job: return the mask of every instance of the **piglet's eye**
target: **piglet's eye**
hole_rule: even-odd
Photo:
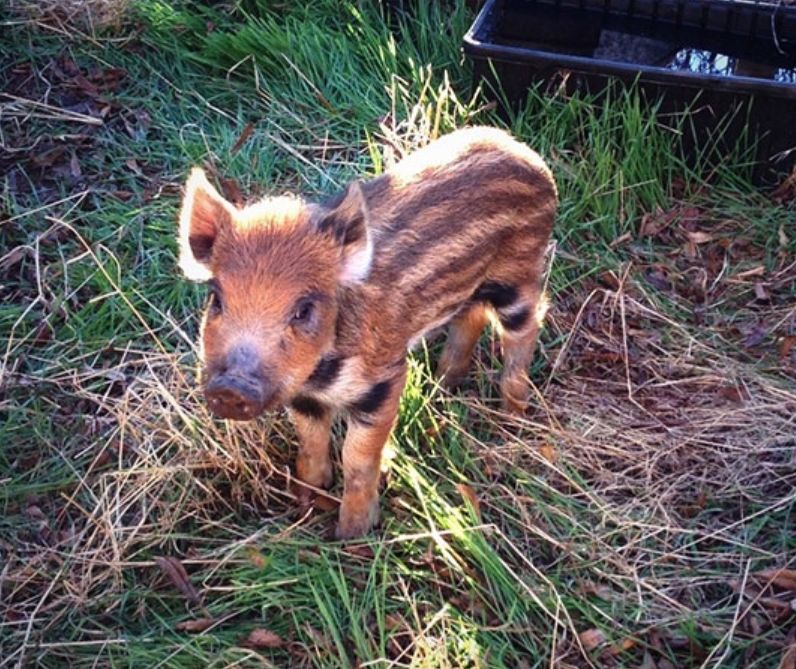
[[[217,281],[212,279],[206,283],[210,291],[210,295],[208,305],[211,310],[216,313],[220,313],[223,309],[222,291]]]
[[[299,325],[308,323],[313,317],[315,309],[314,303],[309,299],[303,299],[297,304],[293,315],[290,321],[294,324]]]

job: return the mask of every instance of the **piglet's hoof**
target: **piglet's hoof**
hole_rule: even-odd
[[[378,524],[379,518],[379,507],[377,501],[368,507],[354,511],[347,509],[345,503],[341,506],[339,521],[335,531],[335,538],[339,540],[347,540],[359,538],[365,535],[374,527]]]

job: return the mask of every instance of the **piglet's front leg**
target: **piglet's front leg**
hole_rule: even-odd
[[[296,474],[299,480],[317,488],[327,488],[331,486],[333,477],[332,466],[330,458],[330,436],[333,419],[333,412],[330,408],[313,399],[307,398],[296,398],[290,406],[290,414],[299,438],[299,450],[296,463]],[[300,494],[300,498],[311,497],[306,487]],[[303,503],[309,499],[301,499]]]
[[[336,535],[338,539],[350,539],[365,535],[379,520],[379,483],[383,450],[394,425],[398,413],[400,398],[405,382],[405,366],[399,372],[388,379],[375,384],[351,407],[348,431],[342,450],[344,489]]]

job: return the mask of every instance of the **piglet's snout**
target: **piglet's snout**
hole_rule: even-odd
[[[205,387],[205,397],[211,411],[220,418],[244,421],[254,419],[262,412],[273,393],[259,371],[255,354],[247,347],[238,347],[229,353],[226,366],[211,377]]]

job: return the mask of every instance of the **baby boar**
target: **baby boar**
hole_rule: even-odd
[[[503,366],[500,388],[505,409],[522,412],[530,391],[527,374],[540,324],[546,249],[557,209],[557,191],[550,171],[537,154],[498,129],[475,128],[456,131],[415,152],[378,178],[350,184],[345,192],[320,205],[294,196],[271,197],[238,209],[219,195],[199,168],[190,175],[180,217],[181,268],[190,280],[206,282],[212,292],[202,323],[203,387],[210,410],[221,419],[252,420],[265,411],[286,406],[300,439],[296,465],[297,479],[317,488],[331,485],[330,428],[337,412],[347,415],[348,427],[342,450],[344,488],[336,533],[341,540],[365,534],[378,520],[378,489],[382,451],[392,429],[406,379],[406,351],[431,331],[449,323],[449,335],[436,372],[447,386],[455,386],[466,375],[473,349],[490,317],[495,320],[501,334]]]

